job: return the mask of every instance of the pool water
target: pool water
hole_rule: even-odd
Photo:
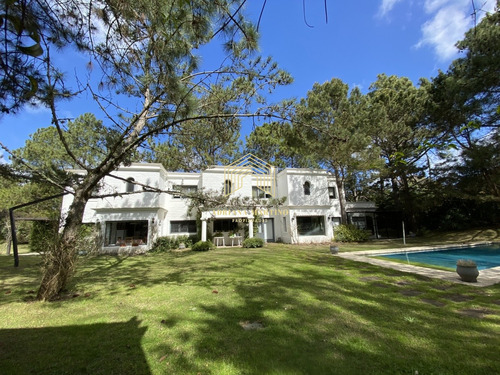
[[[409,260],[410,263],[415,262],[455,269],[456,267],[456,261],[459,259],[470,259],[475,261],[479,270],[481,270],[500,266],[500,244],[494,244],[492,245],[485,245],[470,247],[451,248],[433,251],[413,252],[382,255],[382,257],[396,259],[405,261]]]

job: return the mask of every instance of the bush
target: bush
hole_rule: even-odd
[[[198,241],[192,246],[192,250],[195,251],[207,251],[214,248],[215,247],[211,241]]]
[[[82,224],[79,229],[77,238],[76,249],[80,252],[88,254],[97,254],[101,250],[103,243],[102,232],[101,234],[100,226],[95,224]]]
[[[179,237],[159,237],[155,242],[153,246],[152,251],[157,252],[166,252],[175,249],[179,247],[180,240],[179,242]]]
[[[34,252],[43,253],[47,251],[55,244],[57,236],[57,227],[55,222],[38,221],[34,221],[32,226],[29,245],[30,251]]]
[[[166,252],[171,250],[178,249],[180,244],[184,243],[186,247],[192,247],[194,242],[195,244],[198,240],[198,235],[183,235],[181,236],[173,236],[159,237],[155,242],[152,248],[151,252]]]
[[[263,247],[264,245],[264,241],[263,239],[254,237],[255,238],[248,238],[244,240],[242,246],[245,248],[254,248]]]
[[[370,236],[370,232],[362,229],[357,228],[355,225],[350,224],[346,225],[340,225],[334,228],[334,237],[335,241],[344,242],[362,242],[368,240],[369,236]]]

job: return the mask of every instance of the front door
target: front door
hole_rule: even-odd
[[[258,224],[258,226],[257,237],[261,238],[266,242],[273,242],[275,241],[274,234],[274,219],[272,218],[266,218],[261,220],[264,220]]]

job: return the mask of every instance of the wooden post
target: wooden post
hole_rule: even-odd
[[[17,267],[19,266],[19,259],[18,248],[16,230],[15,226],[14,209],[16,208],[9,208],[9,213],[11,229],[11,236],[13,247],[14,262],[14,266]]]
[[[69,193],[67,192],[59,194],[43,198],[30,202],[22,204],[9,208],[9,213],[11,228],[11,235],[13,248],[14,262],[14,267],[18,267],[19,263],[19,259],[17,239],[16,233],[14,213],[14,210],[32,205],[38,203],[64,196]]]
[[[405,224],[403,220],[402,222],[403,238],[403,244],[406,245],[405,229]]]

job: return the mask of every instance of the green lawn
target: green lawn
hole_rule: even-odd
[[[500,346],[500,285],[484,288],[454,284],[345,260],[329,254],[328,246],[296,246],[272,244],[263,249],[219,249],[203,253],[188,252],[129,257],[101,256],[82,260],[78,274],[63,300],[48,303],[32,302],[38,281],[38,256],[24,256],[18,269],[12,268],[12,258],[0,256],[0,372],[6,374],[363,374],[489,374],[500,373],[498,350]],[[258,330],[243,330],[244,322],[258,322],[265,328]]]

